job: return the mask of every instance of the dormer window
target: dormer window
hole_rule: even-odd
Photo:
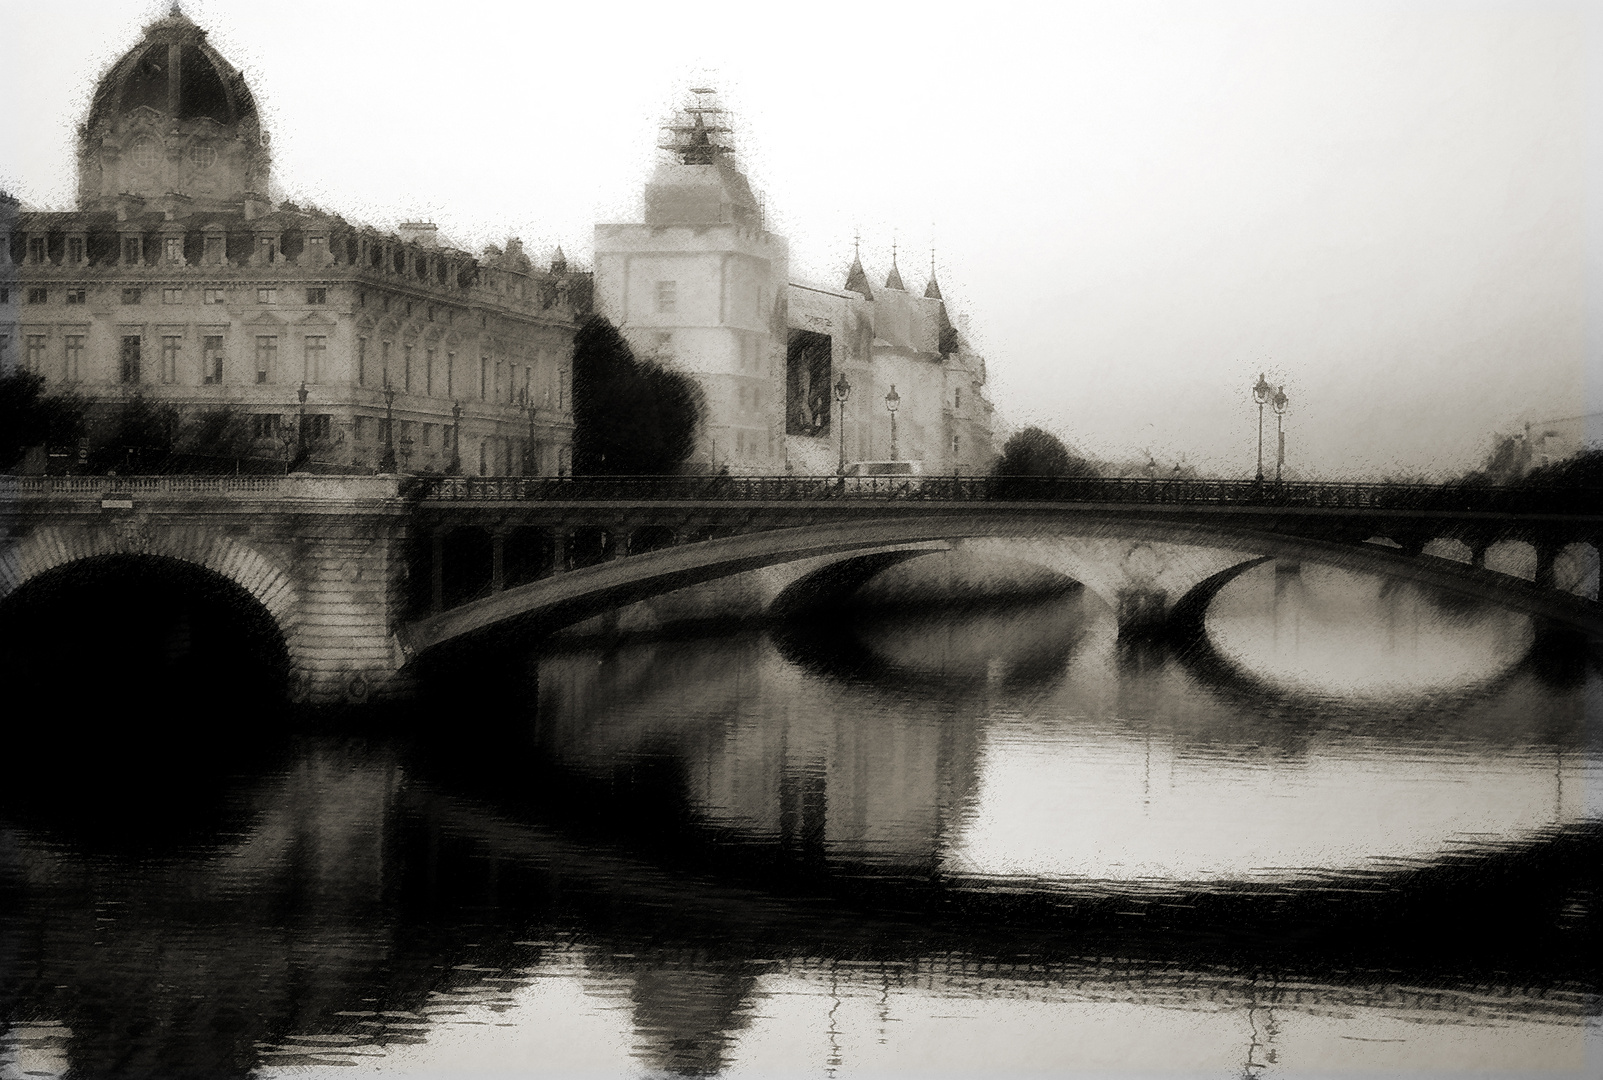
[[[28,241],[28,260],[35,264],[42,264],[46,262],[46,253],[47,249],[45,237],[30,237]]]
[[[306,241],[308,253],[313,257],[314,261],[320,261],[328,249],[327,237],[322,236],[309,236]]]
[[[223,261],[225,246],[225,238],[221,235],[206,235],[204,243],[204,254],[206,262],[217,265]]]
[[[67,261],[69,265],[82,265],[85,261],[85,239],[81,237],[68,237],[67,242]]]
[[[275,260],[277,252],[277,242],[275,237],[259,237],[258,242],[258,254],[263,262],[271,263]]]
[[[136,236],[128,236],[123,238],[123,263],[131,265],[136,265],[142,263],[142,237]]]
[[[177,263],[182,261],[184,238],[177,236],[164,237],[164,258],[169,262]]]

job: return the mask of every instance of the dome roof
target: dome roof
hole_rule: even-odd
[[[168,15],[146,26],[143,39],[119,59],[98,83],[88,117],[89,128],[110,122],[144,107],[178,120],[209,119],[228,126],[255,115],[256,106],[242,75],[207,43],[205,31],[197,26],[174,4]]]

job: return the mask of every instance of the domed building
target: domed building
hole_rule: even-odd
[[[475,256],[448,242],[431,223],[411,223],[386,233],[272,197],[270,144],[252,90],[176,5],[101,77],[78,137],[78,206],[68,211],[22,211],[14,199],[0,199],[0,370],[20,364],[90,400],[90,442],[107,431],[119,403],[139,398],[171,404],[191,423],[229,410],[244,417],[253,439],[244,467],[551,475],[568,472],[571,457],[571,363],[574,332],[589,303],[590,277],[570,271],[560,253],[548,268],[536,268],[515,239]],[[156,472],[174,463],[140,460],[137,467]]]

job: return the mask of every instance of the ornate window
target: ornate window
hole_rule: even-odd
[[[136,168],[147,170],[155,168],[159,163],[161,155],[161,150],[156,140],[147,137],[137,140],[131,149],[130,159]]]
[[[211,385],[220,385],[223,381],[224,353],[222,335],[209,335],[203,339],[203,383]]]
[[[263,335],[256,338],[256,370],[255,381],[260,384],[269,382],[276,367],[278,344],[277,336]]]
[[[74,382],[82,379],[81,367],[85,336],[80,334],[74,334],[65,336],[65,365],[64,376],[67,381]]]
[[[124,335],[121,340],[120,355],[120,381],[125,384],[136,384],[140,381],[141,355],[141,338],[137,335]]]
[[[326,376],[325,366],[327,350],[327,340],[325,335],[305,336],[304,343],[304,377],[307,382],[314,383],[324,382]]]
[[[161,382],[170,384],[177,382],[177,369],[182,340],[180,336],[169,335],[162,338],[161,364],[160,374]]]
[[[209,144],[198,144],[190,148],[189,158],[194,166],[203,170],[208,169],[214,165],[217,159],[217,150]]]
[[[26,346],[25,363],[27,370],[42,376],[46,349],[47,335],[26,335]]]

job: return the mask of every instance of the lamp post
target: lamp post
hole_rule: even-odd
[[[299,404],[299,408],[297,432],[297,462],[304,462],[307,454],[306,441],[306,405],[309,394],[307,384],[303,381],[297,393]]]
[[[535,458],[535,410],[527,385],[520,392],[520,408],[527,414],[529,430],[523,456],[523,469],[524,475],[535,475],[537,462]]]
[[[891,425],[890,432],[890,460],[899,460],[897,445],[896,413],[900,400],[899,396],[893,384],[885,398],[885,404],[890,416]]]
[[[397,465],[395,447],[393,437],[393,401],[395,392],[386,375],[383,387],[383,393],[386,407],[385,446],[379,464],[379,473],[392,474],[396,472]]]
[[[1283,417],[1290,401],[1284,391],[1283,386],[1278,386],[1275,390],[1272,400],[1272,406],[1277,418],[1277,449],[1276,478],[1277,484],[1281,482],[1285,451],[1285,444],[1283,426]]]
[[[851,386],[843,370],[833,388],[834,395],[840,406],[839,435],[839,475],[844,476],[845,472],[846,456],[844,442],[844,414],[845,404],[851,391]]]
[[[461,466],[459,450],[460,438],[460,419],[462,410],[460,402],[453,402],[452,414],[453,416],[451,457],[447,471],[450,475],[461,475]]]
[[[1252,389],[1253,400],[1257,403],[1259,415],[1258,434],[1258,455],[1256,480],[1261,483],[1264,478],[1262,447],[1263,425],[1263,406],[1270,401],[1273,389],[1267,382],[1261,372],[1257,382]]]

